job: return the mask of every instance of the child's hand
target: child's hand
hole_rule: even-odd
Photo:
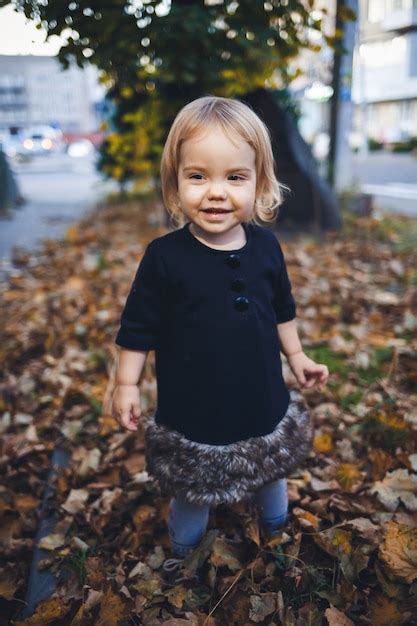
[[[120,425],[129,430],[136,431],[141,413],[141,408],[139,390],[138,385],[117,385],[113,397],[113,415]]]
[[[315,382],[319,382],[319,389],[323,390],[329,376],[329,372],[326,365],[316,363],[303,352],[299,352],[291,356],[287,357],[288,363],[298,382],[302,388],[309,388],[313,386]]]

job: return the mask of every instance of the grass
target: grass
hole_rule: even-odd
[[[367,217],[361,218],[351,212],[344,207],[341,212],[343,221],[343,236],[347,238],[362,239],[371,242],[377,241],[387,244],[392,247],[394,252],[406,254],[410,253],[414,253],[417,248],[417,221],[409,217],[402,215],[385,215],[379,218],[375,217]]]
[[[349,372],[351,368],[347,363],[347,357],[344,355],[338,354],[331,351],[328,346],[324,345],[308,348],[305,351],[309,357],[317,362],[326,364],[330,372],[336,373],[345,380],[347,380]]]

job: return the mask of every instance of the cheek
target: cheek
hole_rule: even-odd
[[[200,198],[204,194],[203,188],[195,185],[191,186],[192,185],[180,185],[179,190],[179,195],[183,200],[188,202],[192,202]]]
[[[231,192],[235,198],[243,202],[251,202],[255,200],[256,194],[256,185],[249,185],[244,187],[235,187]]]

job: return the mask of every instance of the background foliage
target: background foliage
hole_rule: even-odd
[[[80,67],[89,61],[101,69],[102,80],[108,89],[108,98],[114,105],[107,129],[107,137],[102,148],[99,166],[103,172],[123,183],[130,179],[157,176],[162,146],[170,125],[178,110],[189,101],[204,94],[239,97],[260,87],[277,90],[287,100],[285,88],[300,72],[295,63],[301,49],[320,50],[320,46],[312,43],[311,31],[322,31],[322,20],[315,11],[317,0],[227,1],[213,4],[208,0],[174,0],[169,6],[156,0],[116,0],[50,1],[46,4],[41,0],[0,0],[0,7],[10,3],[28,17],[37,18],[50,35],[61,35],[69,39],[59,53],[59,59],[66,67],[73,58]],[[323,35],[324,45],[338,46],[341,33],[336,31],[333,36]],[[350,12],[343,8],[343,19],[352,19]]]

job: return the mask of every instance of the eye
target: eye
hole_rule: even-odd
[[[244,177],[237,175],[231,175],[230,178],[232,178],[240,180],[244,180]]]
[[[200,174],[193,174],[188,178],[194,179],[192,178],[198,177],[202,177],[202,175]],[[200,178],[197,178],[197,180],[200,180]]]

